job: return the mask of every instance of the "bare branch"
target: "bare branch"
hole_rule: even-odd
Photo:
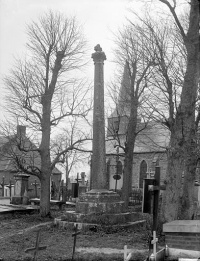
[[[179,29],[184,40],[185,42],[186,36],[186,35],[181,24],[175,11],[176,6],[176,2],[177,1],[173,0],[174,3],[174,7],[172,7],[168,0],[158,0],[168,6],[169,9],[172,14]]]

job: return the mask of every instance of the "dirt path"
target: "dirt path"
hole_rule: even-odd
[[[28,227],[24,229],[12,229],[12,232],[7,232],[9,231],[2,232],[1,230],[3,229],[0,229],[1,233],[0,240],[3,239],[7,239],[5,238],[11,237],[15,235],[23,234],[27,232],[36,228],[37,228],[48,225],[52,223],[52,221],[47,222],[42,223],[32,226]],[[1,227],[2,227],[6,224],[7,225],[8,225],[7,221],[5,224],[5,221],[2,225],[1,223]]]

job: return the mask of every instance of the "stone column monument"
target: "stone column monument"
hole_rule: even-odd
[[[125,213],[125,206],[124,201],[121,201],[120,196],[115,192],[108,190],[108,179],[106,171],[105,134],[104,105],[104,77],[103,72],[104,60],[106,60],[105,54],[99,44],[94,48],[96,52],[92,54],[95,68],[94,77],[94,101],[93,124],[93,153],[92,160],[91,183],[91,190],[80,195],[78,200],[76,203],[76,211],[67,211],[63,217],[62,215],[61,221],[55,221],[58,222],[66,221],[71,222],[76,222],[84,224],[99,224],[110,225],[124,223],[131,221],[132,215],[131,213]]]
[[[93,122],[93,151],[92,160],[91,183],[91,189],[96,191],[104,189],[108,189],[108,179],[106,173],[106,169],[105,146],[105,130],[104,107],[104,60],[106,60],[106,56],[99,44],[94,48],[95,52],[92,55],[95,67],[94,72],[94,99]]]
[[[79,214],[79,218],[84,215],[84,221],[89,223],[92,222],[98,223],[98,220],[95,219],[97,213],[101,215],[102,220],[106,220],[109,219],[110,224],[116,223],[120,220],[120,221],[125,221],[123,214],[118,215],[124,211],[124,202],[120,200],[119,194],[108,190],[108,179],[106,171],[106,163],[105,140],[105,130],[104,107],[104,73],[103,69],[104,65],[104,60],[106,60],[106,56],[99,44],[94,48],[95,52],[92,56],[94,63],[94,100],[93,123],[93,151],[92,160],[91,183],[91,190],[80,196],[78,201],[76,205],[76,213],[81,213],[82,215]]]

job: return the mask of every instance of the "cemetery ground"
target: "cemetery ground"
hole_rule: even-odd
[[[40,239],[39,246],[46,246],[46,249],[38,250],[37,261],[56,260],[72,260],[72,254],[73,250],[74,238],[72,235],[74,232],[72,228],[62,229],[55,226],[54,225],[53,219],[62,215],[63,211],[71,209],[66,207],[62,210],[57,210],[55,206],[51,211],[52,217],[42,219],[38,213],[26,214],[12,214],[0,215],[0,260],[3,261],[24,261],[33,260],[34,251],[24,252],[30,248],[34,248],[36,244],[36,237],[39,229],[40,231]],[[127,245],[128,249],[132,249],[135,253],[131,260],[145,260],[148,254],[149,240],[151,232],[151,225],[152,223],[151,216],[147,214],[139,214],[141,210],[132,206],[133,210],[138,212],[138,219],[146,220],[146,223],[142,225],[137,225],[131,228],[105,228],[101,227],[86,231],[81,231],[81,233],[77,235],[75,254],[73,260],[123,260],[123,253],[124,245]],[[160,248],[164,246],[164,238],[160,230],[158,234]]]

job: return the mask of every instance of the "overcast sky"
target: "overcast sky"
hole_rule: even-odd
[[[118,28],[127,22],[126,17],[134,17],[130,13],[130,9],[131,9],[138,13],[144,13],[145,3],[158,3],[158,1],[120,0],[0,0],[0,93],[0,105],[3,103],[2,98],[3,94],[5,91],[2,80],[4,75],[8,73],[14,63],[14,57],[21,57],[25,52],[25,45],[27,41],[26,32],[26,26],[37,19],[42,14],[50,10],[60,11],[68,16],[76,16],[77,20],[83,25],[85,35],[88,41],[89,48],[88,55],[89,60],[94,50],[94,46],[99,43],[103,49],[107,57],[105,64],[105,88],[107,83],[114,75],[115,67],[113,63],[113,33],[117,31]],[[93,63],[91,58],[91,62],[86,72],[86,77],[93,78]],[[162,11],[167,10],[165,5],[161,4]],[[187,0],[178,0],[179,5],[182,1],[186,5]],[[155,11],[156,6],[151,5],[151,11]],[[2,115],[2,110],[0,106],[0,119]]]
[[[105,63],[105,80],[108,81],[113,71],[113,56],[112,52],[113,44],[112,40],[114,35],[111,33],[116,31],[118,27],[126,23],[126,17],[131,13],[128,11],[133,4],[137,10],[138,6],[138,2],[135,0],[129,1],[131,0],[0,0],[0,81],[0,91],[3,92],[3,83],[2,81],[3,75],[7,74],[9,70],[14,62],[14,57],[21,57],[25,51],[26,37],[26,25],[31,23],[31,21],[37,20],[38,16],[50,9],[56,11],[60,11],[67,15],[75,15],[77,19],[83,26],[86,37],[88,39],[89,49],[88,58],[94,50],[94,46],[99,43],[102,47],[107,56],[107,60]],[[88,72],[88,77],[93,77],[93,66],[91,60],[91,67]]]

